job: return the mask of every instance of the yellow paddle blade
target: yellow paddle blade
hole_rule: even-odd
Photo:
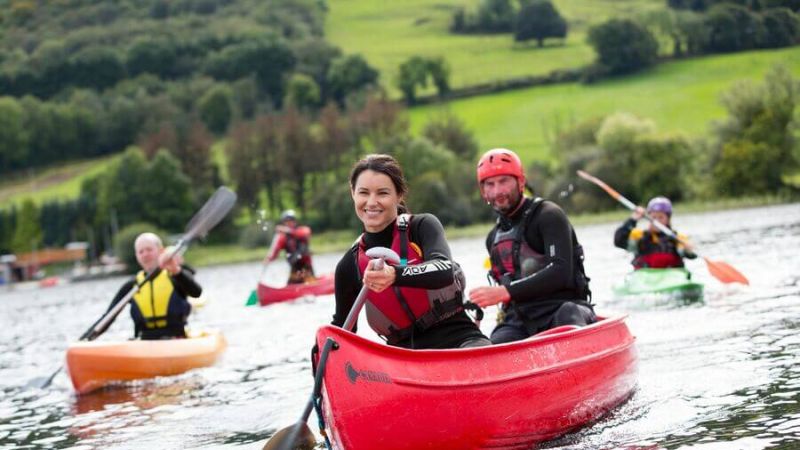
[[[483,267],[488,270],[491,269],[491,261],[489,257],[487,257],[484,261]]]
[[[713,261],[704,257],[706,263],[710,274],[725,284],[737,282],[742,284],[749,285],[749,281],[743,274],[727,263],[722,261]]]

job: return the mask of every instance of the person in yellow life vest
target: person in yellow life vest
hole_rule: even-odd
[[[652,222],[647,230],[636,227],[637,221],[641,219],[646,213],[654,220],[671,229],[672,204],[666,197],[660,196],[652,199],[648,202],[647,209],[638,206],[629,218],[616,230],[614,238],[615,246],[629,251],[634,254],[633,265],[636,270],[643,268],[659,268],[684,267],[683,258],[693,259],[697,257],[688,243],[688,238],[684,235],[676,232],[679,240],[674,239],[660,231]]]
[[[185,327],[191,308],[187,296],[200,297],[203,288],[193,279],[193,271],[182,264],[182,258],[179,254],[169,259],[169,252],[165,251],[161,240],[156,234],[147,232],[138,235],[134,245],[137,261],[141,268],[134,278],[126,282],[119,290],[109,306],[109,311],[119,301],[128,294],[135,285],[142,282],[153,270],[161,270],[153,280],[142,285],[130,303],[130,312],[134,323],[135,337],[145,340],[176,338],[186,338]]]

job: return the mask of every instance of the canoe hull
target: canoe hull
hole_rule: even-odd
[[[614,293],[619,296],[625,296],[647,294],[664,294],[684,298],[700,299],[703,295],[704,285],[692,281],[690,272],[683,268],[645,269],[635,270],[627,275],[623,283],[614,287]]]
[[[321,276],[312,282],[299,284],[291,284],[280,288],[274,287],[261,283],[258,284],[257,294],[260,305],[264,306],[276,303],[293,300],[297,298],[309,295],[328,295],[334,292],[334,274],[326,274]]]
[[[328,337],[340,344],[329,356],[323,384],[323,409],[329,434],[336,448],[352,450],[367,449],[527,449],[536,443],[554,438],[595,420],[630,396],[636,386],[637,356],[633,337],[621,317],[570,331],[534,337],[524,341],[474,349],[408,351],[372,342],[328,325],[320,329],[316,338],[320,348]]]
[[[67,348],[66,365],[76,393],[85,394],[102,387],[112,382],[142,379],[179,374],[195,368],[211,366],[227,345],[222,333],[217,332],[206,332],[197,337],[182,339],[111,342],[94,341],[73,343]]]

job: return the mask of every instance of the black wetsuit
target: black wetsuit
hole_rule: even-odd
[[[131,299],[131,316],[134,321],[134,335],[143,339],[157,339],[175,337],[185,337],[184,327],[191,310],[191,306],[186,297],[199,297],[202,293],[202,288],[194,279],[192,275],[195,271],[184,265],[178,274],[169,276],[174,288],[175,292],[169,302],[167,314],[167,324],[166,328],[147,329],[144,323],[142,315],[138,310],[135,302]],[[119,290],[107,310],[111,310],[136,284],[135,277],[125,283]]]
[[[553,202],[544,201],[535,212],[527,215],[527,222],[524,226],[524,236],[528,246],[544,257],[544,267],[529,276],[513,280],[500,280],[510,293],[511,301],[503,306],[504,317],[492,333],[492,343],[499,343],[519,340],[547,329],[566,324],[585,325],[595,321],[596,317],[589,302],[588,279],[582,271],[582,254],[574,230],[562,209]],[[524,204],[510,217],[501,217],[493,230],[487,235],[486,246],[490,253],[498,228],[508,230],[515,226],[520,226],[527,209],[536,206],[531,198],[524,198]]]
[[[488,340],[463,311],[434,325],[422,332],[415,333],[412,338],[400,341],[396,345],[400,347],[421,349],[426,348],[455,348],[481,340],[488,345]],[[413,215],[409,225],[410,240],[421,248],[424,261],[452,261],[451,252],[444,235],[443,227],[437,218],[430,214]],[[359,274],[354,252],[351,248],[337,264],[335,276],[335,286],[336,308],[332,324],[341,327],[345,321],[363,284]],[[396,271],[395,286],[432,289],[442,288],[453,283],[454,271],[450,270],[439,270],[403,275],[400,270]],[[394,227],[394,221],[379,233],[364,232],[364,242],[367,249],[374,247],[391,247]]]

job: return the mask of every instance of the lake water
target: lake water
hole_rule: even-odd
[[[617,223],[578,227],[577,233],[585,248],[597,312],[603,315],[628,314],[628,325],[636,337],[640,360],[638,388],[632,398],[595,425],[541,446],[562,449],[658,449],[662,448],[723,449],[800,448],[800,204],[676,216],[675,228],[690,235],[703,256],[728,262],[749,277],[751,286],[723,285],[710,276],[702,260],[689,261],[688,267],[706,287],[705,302],[686,306],[660,302],[655,307],[648,299],[614,300],[610,289],[629,271],[629,256],[612,245],[612,235]],[[191,325],[222,329],[230,345],[216,365],[178,376],[138,382],[76,397],[66,374],[60,373],[48,389],[25,387],[32,379],[49,375],[63,362],[64,350],[102,313],[125,278],[62,285],[46,289],[9,291],[0,285],[0,449],[104,448],[127,449],[258,449],[273,432],[294,422],[300,414],[313,386],[308,357],[317,326],[329,322],[334,309],[332,295],[261,308],[243,306],[261,271],[259,263],[202,268],[196,277],[204,287],[207,304],[192,315]],[[451,241],[454,256],[465,268],[469,287],[485,284],[483,238]],[[133,330],[126,312],[100,340],[127,339]],[[340,255],[317,255],[314,261],[319,273],[332,271]],[[275,264],[267,272],[267,279],[280,285],[286,277],[285,264]],[[488,334],[494,321],[484,319],[482,327]],[[494,317],[495,308],[488,309],[487,318]]]

